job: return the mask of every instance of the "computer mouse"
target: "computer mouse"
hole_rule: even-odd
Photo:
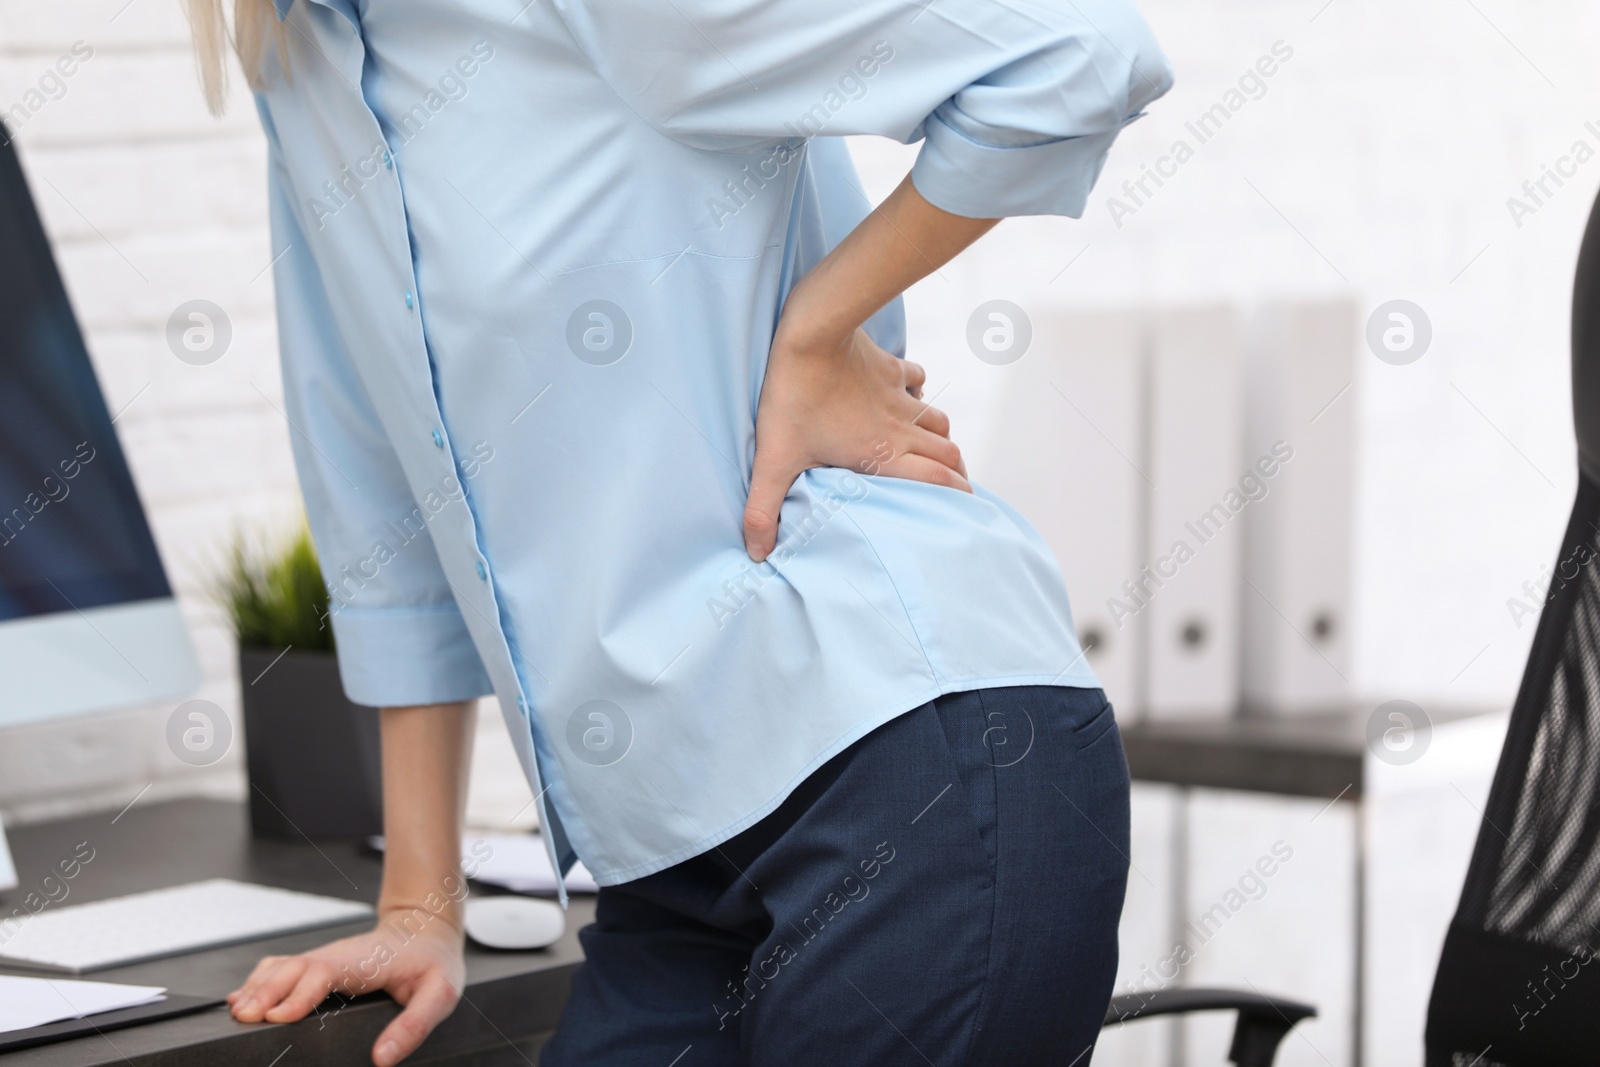
[[[464,908],[464,927],[468,936],[481,945],[495,949],[518,950],[540,949],[551,945],[561,937],[565,928],[564,914],[559,906],[552,902],[516,895],[498,895],[485,897],[469,897]]]

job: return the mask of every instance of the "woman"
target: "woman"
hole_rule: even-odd
[[[969,484],[945,415],[921,401],[923,370],[905,360],[900,294],[1009,214],[1079,214],[1116,132],[1170,85],[1167,65],[1135,11],[1116,0],[238,0],[234,23],[267,139],[284,396],[310,522],[333,594],[332,619],[346,693],[382,711],[387,855],[376,930],[299,956],[264,960],[230,999],[240,1021],[302,1018],[331,991],[386,990],[406,1008],[376,1040],[374,1063],[398,1063],[454,1008],[463,980],[458,868],[470,701],[493,691],[507,717],[557,866],[581,858],[603,887],[564,1021],[542,1054],[545,1065],[1068,1063],[1092,1046],[1116,967],[1116,927],[1126,878],[1127,776],[1111,712],[1077,644],[1059,571],[1038,534],[1010,506]],[[837,134],[925,139],[912,174],[873,211]],[[212,104],[221,100],[221,0],[190,0]]]

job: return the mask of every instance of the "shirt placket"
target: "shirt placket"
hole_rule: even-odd
[[[561,868],[572,852],[558,818],[546,799],[545,777],[539,764],[538,722],[532,713],[526,683],[508,639],[495,589],[492,563],[482,541],[479,525],[442,410],[437,369],[422,317],[422,304],[403,185],[395,154],[359,80],[367,46],[356,9],[343,0],[309,0],[338,12],[350,26],[354,78],[347,62],[341,79],[360,101],[358,112],[368,128],[364,136],[350,137],[349,144],[382,144],[383,169],[376,181],[383,207],[397,221],[398,237],[387,240],[392,249],[373,249],[375,257],[403,248],[405,287],[395,298],[395,312],[369,312],[407,315],[404,332],[414,345],[392,386],[408,392],[406,410],[423,413],[425,421],[404,442],[394,441],[416,498],[419,485],[438,485],[446,476],[455,478],[462,491],[464,545],[451,535],[433,540],[458,601],[494,631],[495,641],[486,659],[502,705],[513,704],[521,727],[512,729],[513,741],[533,793],[543,841],[556,876],[559,900],[564,908],[568,899]],[[447,554],[465,547],[470,552],[473,578],[467,588],[450,579]]]

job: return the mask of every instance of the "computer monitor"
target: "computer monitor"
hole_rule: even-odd
[[[75,318],[8,131],[0,124],[0,445],[0,727],[123,705],[157,703],[187,694],[199,683],[199,670]]]

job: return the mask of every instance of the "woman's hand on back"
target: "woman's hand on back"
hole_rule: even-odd
[[[347,997],[383,990],[404,1008],[387,1026],[374,1043],[372,1058],[377,1067],[391,1067],[415,1051],[430,1032],[453,1011],[461,995],[465,975],[462,931],[442,915],[419,909],[390,909],[380,914],[377,928],[297,955],[263,958],[243,984],[226,998],[234,1018],[242,1022],[290,1023],[306,1017],[334,992]],[[390,917],[406,920],[406,925],[385,923]],[[336,1012],[342,1007],[336,1003],[329,1011]],[[404,940],[395,930],[406,930]]]
[[[745,544],[752,559],[762,561],[776,546],[780,505],[800,472],[823,465],[910,479],[971,491],[959,448],[950,440],[950,422],[943,412],[920,400],[926,372],[918,365],[892,356],[856,327],[843,341],[815,341],[791,316],[793,304],[775,334],[758,407],[752,484],[744,517]]]
[[[756,420],[756,451],[743,530],[750,558],[761,561],[775,548],[781,504],[799,473],[816,466],[837,466],[861,473],[884,474],[971,491],[959,450],[950,440],[949,418],[919,400],[925,375],[921,366],[896,359],[871,341],[861,327],[878,309],[945,263],[998,222],[947,213],[922,197],[909,176],[798,282],[789,293],[771,347]]]

